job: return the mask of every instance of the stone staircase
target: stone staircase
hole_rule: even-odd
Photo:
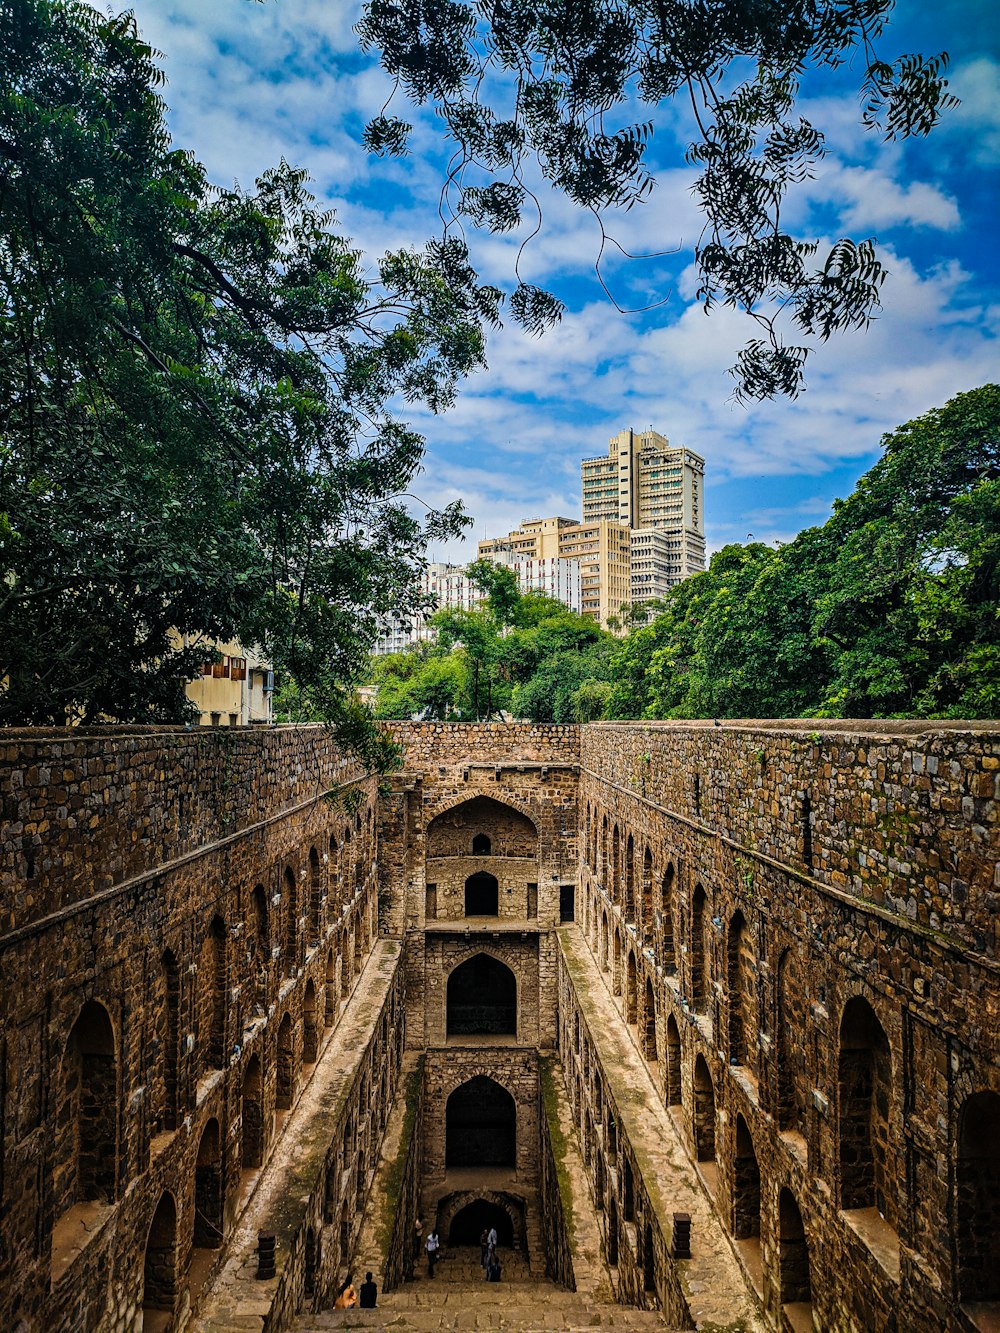
[[[595,1328],[665,1332],[666,1326],[660,1313],[601,1301],[594,1297],[566,1291],[548,1281],[531,1278],[525,1256],[501,1248],[502,1278],[498,1284],[484,1282],[477,1248],[451,1248],[438,1266],[433,1282],[427,1279],[425,1266],[415,1280],[380,1298],[377,1310],[328,1311],[320,1314],[300,1316],[295,1326],[296,1333],[318,1333],[322,1330],[353,1329],[399,1330],[417,1332],[435,1330],[507,1330],[531,1333],[542,1330],[591,1330]]]

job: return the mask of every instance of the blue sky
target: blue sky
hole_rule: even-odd
[[[579,459],[605,451],[609,436],[623,427],[653,427],[707,458],[706,529],[711,550],[733,540],[784,540],[827,516],[833,498],[846,495],[877,456],[882,433],[970,388],[997,378],[1000,312],[1000,7],[992,0],[900,0],[880,49],[885,53],[950,51],[950,87],[963,103],[929,139],[888,146],[860,129],[851,77],[806,87],[801,111],[827,134],[829,155],[784,211],[793,231],[805,238],[876,237],[889,273],[879,320],[867,332],[838,337],[813,353],[801,399],[745,407],[733,403],[727,370],[753,327],[728,310],[706,316],[695,301],[690,249],[664,260],[613,264],[606,273],[619,304],[635,308],[667,293],[669,301],[645,314],[618,315],[592,273],[598,245],[593,221],[559,196],[543,197],[545,226],[521,265],[526,278],[555,291],[568,307],[562,324],[538,340],[508,326],[490,338],[489,369],[465,383],[456,408],[442,417],[408,413],[428,439],[427,469],[414,489],[432,505],[461,498],[476,522],[468,541],[431,554],[468,560],[475,538],[505,532],[525,517],[580,513]],[[374,61],[360,55],[351,30],[361,7],[349,0],[134,0],[140,30],[163,54],[172,129],[178,143],[194,151],[217,182],[247,184],[282,157],[309,169],[317,195],[335,207],[342,227],[368,254],[421,242],[436,231],[442,140],[433,117],[416,115],[413,154],[403,162],[370,159],[359,144],[363,125],[384,103],[389,83]],[[653,141],[656,188],[650,200],[610,226],[627,250],[645,253],[692,245],[700,228],[683,162],[683,123],[666,116]],[[472,254],[484,277],[510,287],[515,239],[471,235]]]

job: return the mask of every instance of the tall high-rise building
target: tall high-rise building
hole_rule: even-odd
[[[611,438],[607,455],[581,461],[584,523],[608,520],[632,530],[632,581],[630,601],[637,602],[663,596],[672,585],[705,568],[704,506],[704,459],[688,448],[671,446],[668,439],[652,429],[639,432],[627,428]]]

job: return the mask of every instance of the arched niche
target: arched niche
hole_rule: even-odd
[[[845,1006],[840,1029],[839,1076],[839,1138],[842,1206],[845,1210],[874,1207],[891,1226],[897,1225],[896,1176],[892,1143],[893,1090],[890,1051],[885,1032],[868,1000],[856,995]]]
[[[440,813],[428,823],[426,837],[426,855],[428,859],[475,855],[534,858],[538,855],[538,833],[534,822],[517,808],[491,797],[479,795],[471,798]],[[473,851],[473,840],[484,837],[489,840],[490,852]]]
[[[992,1091],[982,1091],[969,1096],[962,1105],[958,1121],[958,1138],[955,1180],[955,1219],[958,1295],[961,1302],[1000,1302],[1000,1094]]]
[[[511,969],[490,954],[478,953],[451,971],[447,986],[447,1036],[498,1035],[517,1035],[517,981]]]
[[[446,1106],[446,1168],[514,1168],[516,1164],[516,1105],[513,1097],[502,1085],[485,1075],[478,1075],[455,1089],[449,1097]]]
[[[495,875],[485,871],[478,871],[469,876],[465,881],[464,892],[464,910],[467,917],[497,916],[499,912],[499,884]]]
[[[53,1171],[53,1211],[54,1221],[75,1204],[94,1201],[113,1203],[116,1191],[117,1121],[118,1110],[117,1067],[114,1030],[108,1012],[100,1002],[91,1000],[83,1006],[70,1031],[61,1063]]]
[[[143,1333],[159,1333],[172,1327],[172,1318],[177,1296],[177,1209],[173,1195],[165,1190],[161,1195],[151,1221],[145,1247],[143,1265],[142,1324]]]

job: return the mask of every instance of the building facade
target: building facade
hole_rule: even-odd
[[[667,438],[653,430],[638,432],[627,428],[610,439],[608,455],[584,460],[581,465],[584,522],[605,519],[626,526],[635,533],[664,533],[663,537],[644,536],[637,541],[639,563],[632,589],[632,601],[662,596],[668,588],[705,568],[704,503],[704,459],[690,449],[671,446]]]
[[[274,673],[269,663],[253,650],[245,649],[235,641],[216,645],[220,661],[206,664],[199,675],[185,687],[185,695],[198,709],[200,726],[226,726],[269,725],[273,719]]]
[[[574,607],[606,628],[618,621],[623,607],[632,601],[631,570],[631,542],[628,528],[607,519],[582,523],[562,517],[529,520],[503,537],[485,540],[479,543],[479,558],[544,561],[556,558],[576,564],[579,571],[579,605]]]

